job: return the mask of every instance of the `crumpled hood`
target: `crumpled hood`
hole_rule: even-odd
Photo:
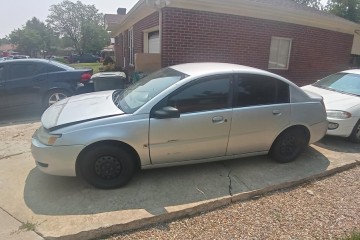
[[[67,98],[54,104],[47,109],[43,114],[41,118],[42,125],[47,129],[53,128],[62,125],[89,120],[93,119],[106,117],[111,116],[124,114],[120,109],[115,106],[112,99],[112,93],[115,91],[104,91],[102,92],[97,92],[86,94],[79,95]]]
[[[360,97],[350,95],[337,92],[324,89],[316,87],[311,85],[308,85],[301,88],[305,90],[316,93],[322,96],[327,110],[346,110],[360,104]]]

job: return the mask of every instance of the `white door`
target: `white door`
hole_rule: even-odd
[[[159,31],[154,31],[156,32],[152,32],[148,33],[148,47],[149,53],[160,53],[160,40]]]

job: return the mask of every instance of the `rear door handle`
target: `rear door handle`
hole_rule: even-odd
[[[212,122],[216,124],[218,124],[222,123],[227,122],[227,119],[223,119],[225,118],[221,116],[216,116],[212,118]]]
[[[273,112],[273,115],[278,116],[282,115],[281,111],[279,110],[273,110],[272,114]]]

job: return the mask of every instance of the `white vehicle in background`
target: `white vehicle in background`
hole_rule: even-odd
[[[327,134],[342,137],[346,137],[351,141],[355,143],[360,143],[360,70],[348,70],[333,74],[322,79],[313,84],[302,87],[302,89],[316,93],[320,95],[324,98],[324,101],[327,112],[327,117],[329,124]]]

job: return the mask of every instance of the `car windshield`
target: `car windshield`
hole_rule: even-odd
[[[60,68],[67,70],[74,70],[75,68],[69,66],[64,64],[57,61],[51,60],[50,62],[54,65]]]
[[[133,113],[147,102],[169,87],[175,83],[188,76],[188,75],[170,68],[165,68],[145,77],[127,88],[123,91],[115,91],[113,95],[113,100],[116,106],[124,112],[127,113]]]
[[[314,86],[338,92],[360,96],[360,74],[346,73],[337,73],[324,78],[313,84]]]

